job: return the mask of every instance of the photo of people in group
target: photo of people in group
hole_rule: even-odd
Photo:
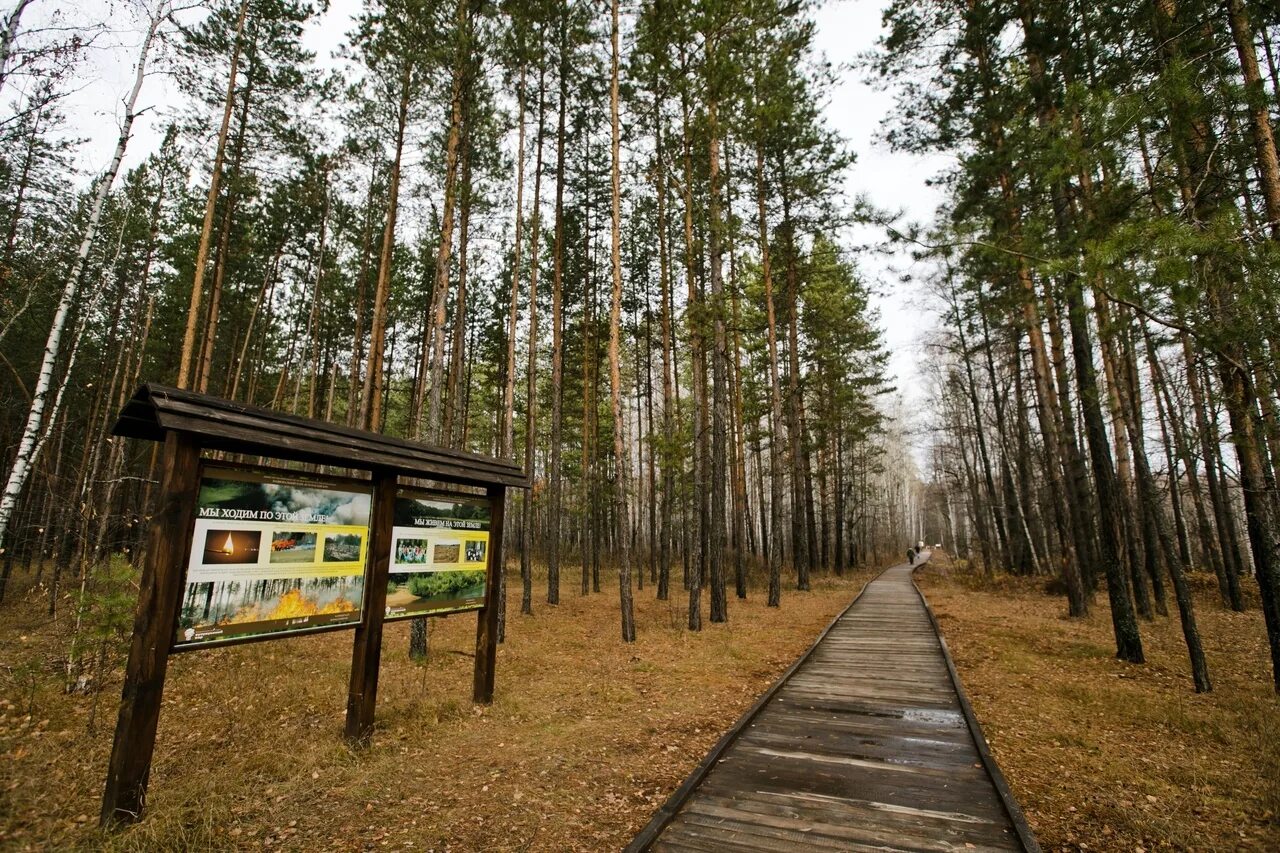
[[[393,562],[397,564],[408,565],[424,565],[429,562],[430,550],[430,542],[425,539],[398,539],[396,545],[395,554]]]
[[[482,607],[485,600],[490,511],[487,500],[481,497],[404,491],[397,498],[394,514],[392,559],[388,583],[386,618],[392,619]]]

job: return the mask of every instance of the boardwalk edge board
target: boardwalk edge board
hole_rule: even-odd
[[[727,750],[793,675],[809,658],[835,627],[864,595],[869,586],[892,567],[887,567],[866,582],[856,597],[832,619],[811,645],[760,697],[757,701],[719,740],[702,761],[689,775],[627,846],[623,853],[643,853],[655,842],[686,801],[688,797],[701,783]]]
[[[1040,846],[990,749],[986,738],[962,684],[947,643],[927,598],[915,582],[913,571],[912,576],[912,586],[919,597],[940,644],[943,657],[963,715],[983,765],[997,792],[1000,800],[1027,853],[1043,853]]]

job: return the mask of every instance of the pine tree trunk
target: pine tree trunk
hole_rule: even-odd
[[[619,99],[619,0],[611,0],[611,76],[610,99],[611,129],[611,244],[612,292],[609,353],[616,477],[614,502],[618,525],[624,524],[626,515],[628,452],[625,435],[625,420],[623,416],[620,365],[621,304],[622,288],[621,250],[621,203]],[[624,642],[634,642],[636,638],[631,585],[631,557],[627,538],[620,535],[618,544],[621,633]]]
[[[241,53],[241,39],[247,15],[248,0],[241,0],[235,32],[223,113],[205,206],[203,223],[195,261],[191,295],[181,351],[177,384],[179,388],[189,388],[195,345],[195,340],[200,306],[203,300],[203,284],[222,169],[231,117],[235,102],[235,90]]]
[[[525,469],[533,476],[537,441],[537,384],[538,316],[537,291],[540,267],[539,247],[541,232],[540,199],[543,157],[545,106],[545,67],[539,71],[534,195],[530,229],[529,344],[527,368],[526,432],[525,439]],[[522,614],[532,615],[532,558],[534,517],[533,508],[533,495],[526,491],[523,501],[521,544]]]
[[[785,160],[782,156],[779,169],[779,187],[783,208],[782,234],[784,242],[788,336],[788,434],[790,441],[792,504],[791,518],[793,551],[798,591],[810,590],[810,575],[816,556],[816,533],[812,500],[812,487],[799,352],[799,333],[798,250],[795,239],[795,223],[791,214],[791,188]]]
[[[1280,166],[1270,116],[1270,106],[1263,87],[1248,10],[1244,0],[1224,0],[1224,5],[1239,58],[1249,109],[1259,177],[1268,224],[1268,229],[1273,239],[1280,239]]]
[[[1078,278],[1073,276],[1066,289],[1066,299],[1078,395],[1084,416],[1086,436],[1094,472],[1100,524],[1100,556],[1107,583],[1113,629],[1117,646],[1117,658],[1134,663],[1144,662],[1141,640],[1125,573],[1123,569],[1120,537],[1117,522],[1122,511],[1104,422],[1082,289]]]
[[[667,179],[665,170],[661,105],[656,103],[654,121],[655,146],[656,217],[659,231],[659,274],[661,309],[661,333],[663,401],[662,405],[663,433],[662,456],[661,539],[659,551],[657,598],[663,601],[669,600],[673,542],[672,518],[675,488],[674,451],[676,413],[673,386],[673,321],[670,303],[671,293],[670,259],[667,236]]]
[[[506,332],[506,355],[503,372],[504,382],[498,437],[498,457],[505,459],[514,459],[514,394],[516,363],[516,334],[520,290],[521,256],[523,241],[523,201],[525,161],[526,69],[522,62],[517,87],[518,120],[517,169],[517,185],[511,291]],[[505,569],[500,574],[501,578],[498,596],[498,643],[504,642],[505,636],[507,592]]]
[[[456,48],[450,99],[450,120],[445,156],[444,194],[441,216],[441,231],[436,252],[431,302],[423,352],[424,358],[429,358],[429,365],[424,364],[422,372],[429,380],[426,430],[422,428],[421,400],[416,408],[420,435],[439,444],[444,442],[442,413],[446,307],[449,288],[449,277],[458,180],[459,149],[461,141],[463,117],[463,106],[469,51],[472,44],[467,13],[469,0],[458,0],[456,8]]]
[[[1127,430],[1134,449],[1134,463],[1138,493],[1145,524],[1153,532],[1155,540],[1148,553],[1148,561],[1157,566],[1155,548],[1161,549],[1173,586],[1185,642],[1188,650],[1196,693],[1204,693],[1212,689],[1203,649],[1196,622],[1191,591],[1185,577],[1185,568],[1170,534],[1160,495],[1149,466],[1143,429],[1142,404],[1137,383],[1131,380],[1119,396],[1123,407],[1123,428]],[[1121,424],[1117,423],[1116,430],[1122,429]]]
[[[356,276],[355,327],[352,338],[352,347],[348,377],[346,426],[356,426],[362,423],[360,408],[363,404],[363,399],[360,395],[361,384],[359,380],[364,354],[363,347],[367,300],[367,279],[373,235],[374,209],[374,197],[377,178],[377,159],[369,179],[369,186],[365,204],[365,212],[359,259],[359,265]]]
[[[683,174],[681,184],[684,211],[685,271],[687,297],[686,312],[689,341],[693,411],[692,458],[693,476],[692,481],[693,523],[688,526],[689,546],[687,552],[686,586],[688,590],[688,626],[690,630],[702,630],[701,591],[707,572],[708,549],[707,540],[710,525],[708,495],[708,446],[709,432],[703,326],[705,312],[696,275],[697,255],[694,226],[693,168],[689,95],[683,90],[681,94]]]
[[[768,331],[770,405],[769,434],[771,439],[770,450],[770,507],[771,511],[768,556],[769,584],[767,606],[780,607],[781,583],[781,567],[783,560],[783,491],[785,474],[780,450],[783,419],[779,367],[777,321],[772,278],[770,238],[766,208],[766,190],[763,146],[756,146],[756,184],[757,212],[761,261],[761,278],[763,285]]]
[[[710,553],[711,596],[709,614],[712,624],[728,620],[725,567],[727,515],[728,431],[728,354],[723,269],[720,197],[720,146],[717,96],[709,91],[707,106],[709,137],[708,238],[709,242],[711,307],[713,327],[712,378],[711,478],[710,487],[710,531],[707,537]],[[706,60],[709,67],[714,65],[714,39],[708,35],[704,40]]]
[[[473,145],[470,122],[464,113],[461,163],[461,198],[459,204],[458,283],[454,310],[450,364],[447,374],[441,443],[445,446],[465,450],[467,415],[465,402],[466,392],[459,390],[465,371],[469,376],[470,362],[466,360],[469,299],[468,278],[470,226],[473,195],[472,170]]]
[[[387,210],[370,326],[370,351],[363,387],[361,427],[376,432],[382,429],[384,385],[384,351],[391,277],[394,251],[402,157],[411,87],[411,66],[407,62],[402,69],[394,155],[389,182]]]
[[[549,510],[551,528],[548,535],[548,582],[547,603],[557,605],[560,599],[560,551],[562,499],[561,449],[563,414],[563,318],[562,303],[564,232],[565,147],[569,65],[567,4],[561,9],[559,48],[559,97],[557,127],[557,149],[552,294],[552,378],[551,382],[552,410],[549,469]]]

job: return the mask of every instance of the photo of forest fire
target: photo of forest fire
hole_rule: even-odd
[[[275,531],[272,535],[272,547],[269,563],[311,563],[316,561],[316,541],[317,537],[315,532],[295,531]]]
[[[285,626],[300,627],[358,621],[363,594],[363,576],[296,579],[229,580],[188,585],[179,620],[178,641],[197,642],[273,632]]]
[[[347,563],[359,561],[363,537],[359,534],[327,533],[324,538],[323,555],[323,563]]]

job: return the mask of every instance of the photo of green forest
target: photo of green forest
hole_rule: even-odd
[[[394,615],[419,615],[424,612],[462,609],[483,604],[486,585],[486,574],[484,570],[465,571],[446,571],[391,574],[388,584],[387,605]]]

